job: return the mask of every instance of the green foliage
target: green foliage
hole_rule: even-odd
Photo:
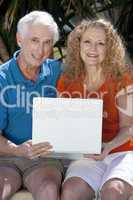
[[[0,0],[0,39],[2,39],[6,47],[6,51],[9,53],[10,57],[17,48],[15,36],[16,30],[17,21],[18,21],[20,17],[33,10],[45,10],[51,13],[55,19],[59,27],[60,31],[60,40],[56,45],[58,48],[61,57],[63,56],[62,49],[65,45],[65,43],[68,33],[75,27],[75,23],[83,18],[92,18],[102,16],[109,18],[114,24],[118,30],[123,36],[126,41],[128,49],[131,54],[133,53],[133,30],[132,26],[133,16],[133,0],[9,0]],[[4,59],[4,55],[1,55],[1,49],[0,51],[0,57]]]

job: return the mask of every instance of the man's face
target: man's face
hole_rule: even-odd
[[[28,26],[27,30],[25,31],[23,35],[20,35],[20,33],[17,33],[17,42],[21,49],[21,54],[20,52],[21,60],[22,60],[25,67],[39,67],[50,55],[52,51],[53,45],[53,33],[49,30],[47,26],[37,25],[39,26]]]

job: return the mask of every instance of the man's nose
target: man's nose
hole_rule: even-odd
[[[40,57],[44,55],[45,51],[45,47],[44,44],[40,44],[38,50],[37,51],[39,52],[37,52],[40,56]]]

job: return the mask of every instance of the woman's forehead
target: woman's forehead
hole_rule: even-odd
[[[96,39],[106,40],[106,36],[105,31],[103,28],[99,27],[88,27],[82,35],[82,38],[98,38]]]

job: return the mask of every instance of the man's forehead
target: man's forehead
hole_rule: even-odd
[[[29,35],[31,37],[37,37],[35,38],[39,37],[40,39],[40,37],[53,38],[53,33],[48,26],[40,25],[36,25],[32,26],[34,25],[29,25],[27,28],[27,30],[25,30],[27,35]]]

